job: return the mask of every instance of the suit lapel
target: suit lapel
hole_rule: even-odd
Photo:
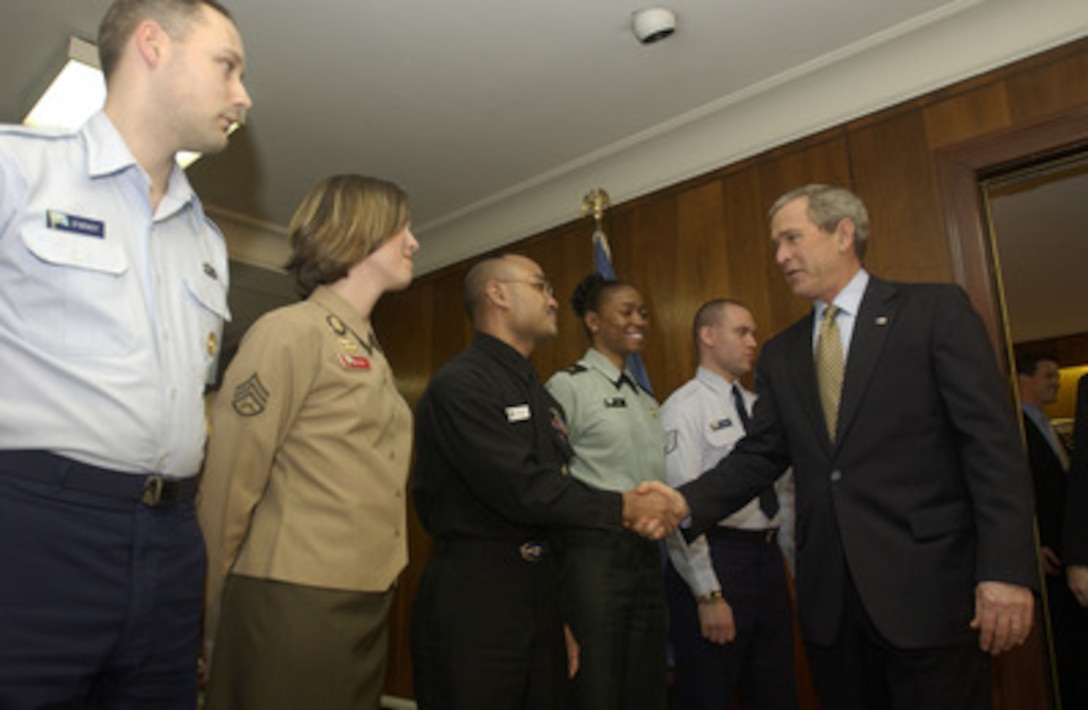
[[[794,325],[785,335],[790,338],[788,345],[791,362],[802,363],[800,368],[790,368],[793,386],[797,394],[797,400],[804,408],[805,413],[818,430],[827,432],[817,384],[812,340],[814,313],[810,314]],[[830,454],[830,442],[825,433],[823,440]]]
[[[848,437],[851,425],[857,414],[891,329],[895,322],[899,301],[897,288],[892,284],[872,277],[863,297],[855,322],[847,359],[837,427],[837,442],[840,443]]]

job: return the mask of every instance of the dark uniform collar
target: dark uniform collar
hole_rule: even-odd
[[[531,382],[538,380],[532,363],[511,346],[503,341],[488,334],[477,332],[472,344],[473,348],[479,350],[509,369],[526,381]]]

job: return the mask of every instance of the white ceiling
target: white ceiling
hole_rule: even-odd
[[[233,136],[231,148],[190,167],[190,177],[211,212],[237,244],[240,226],[271,235],[277,245],[294,204],[315,181],[334,172],[362,172],[395,180],[411,193],[415,230],[424,245],[417,261],[422,272],[575,218],[584,192],[601,185],[619,202],[1088,33],[1088,1],[1071,0],[664,0],[677,16],[676,35],[660,44],[641,46],[630,31],[630,17],[643,0],[225,0],[241,30],[247,49],[247,84],[255,103],[247,125]],[[59,59],[71,34],[92,40],[109,0],[5,0],[0,35],[0,121],[18,121]],[[283,263],[275,256],[255,263]]]

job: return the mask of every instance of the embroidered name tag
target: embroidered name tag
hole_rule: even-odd
[[[92,219],[64,213],[57,210],[46,210],[46,223],[48,228],[96,238],[104,238],[105,227],[102,221]]]
[[[611,398],[605,398],[604,403],[605,408],[624,408],[627,406],[626,401],[624,397],[613,397]]]
[[[505,411],[508,422],[512,423],[516,422],[525,421],[529,419],[531,415],[529,404],[523,404],[507,407],[506,407]]]

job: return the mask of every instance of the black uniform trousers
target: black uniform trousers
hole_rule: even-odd
[[[535,561],[526,558],[519,543],[479,540],[439,541],[426,565],[413,607],[411,642],[415,696],[420,710],[480,710],[487,707],[508,710],[560,710],[565,679],[566,663],[559,590],[559,562],[550,549]]]
[[[564,531],[563,598],[567,620],[580,646],[580,670],[568,687],[566,706],[569,710],[664,710],[666,703],[666,628],[660,546],[626,531],[613,532],[571,528]]]
[[[696,600],[691,590],[670,562],[666,569],[665,586],[669,609],[669,635],[675,655],[674,699],[676,710],[729,710],[735,694],[741,699],[744,707],[765,710],[794,710],[797,706],[793,651],[792,614],[784,562],[777,542],[754,532],[714,529],[707,535],[714,569],[722,587],[723,596],[732,608],[736,627],[736,640],[723,645],[702,638]]]
[[[0,451],[0,709],[47,708],[193,710],[197,699],[196,671],[206,552],[192,502],[196,479],[166,484],[151,496],[144,487],[152,477],[108,470],[41,451]],[[163,490],[175,490],[174,496],[162,498]]]

